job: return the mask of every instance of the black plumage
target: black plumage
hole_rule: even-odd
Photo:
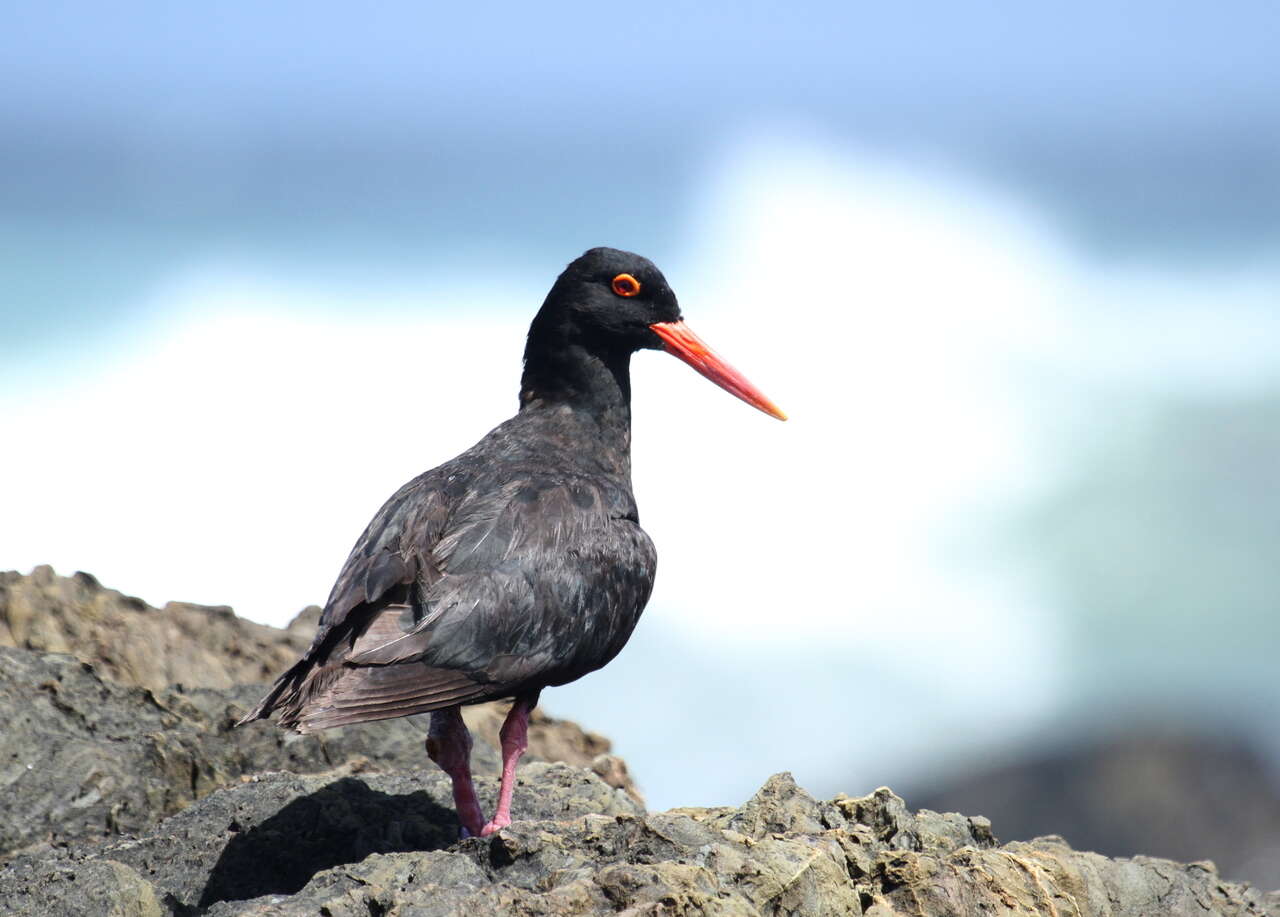
[[[327,601],[313,645],[241,722],[278,714],[279,723],[304,731],[437,710],[428,751],[451,773],[465,830],[478,833],[469,773],[445,753],[470,751],[470,739],[456,714],[458,706],[511,696],[518,700],[502,736],[511,771],[523,747],[524,720],[542,688],[567,683],[610,662],[628,640],[652,591],[656,562],[655,547],[641,528],[631,488],[629,359],[635,350],[666,348],[727,389],[777,417],[782,413],[688,332],[667,281],[647,258],[611,249],[591,249],[559,276],[528,331],[518,413],[459,456],[407,483],[378,511],[352,550]],[[497,818],[482,830],[494,830],[506,823],[502,804]],[[504,768],[503,796],[509,804],[508,770]]]

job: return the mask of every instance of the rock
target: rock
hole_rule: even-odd
[[[298,736],[261,722],[233,730],[232,725],[257,697],[258,687],[243,686],[222,691],[173,687],[157,692],[101,680],[92,667],[69,656],[0,648],[0,779],[0,853],[43,842],[53,843],[143,830],[216,789],[248,775],[273,770],[299,772],[433,769],[424,754],[424,718],[410,718],[332,730],[316,736]],[[493,749],[477,744],[475,759],[478,772],[497,771],[499,761]]]
[[[139,599],[102,587],[93,576],[82,572],[70,577],[58,577],[49,566],[40,566],[26,577],[16,572],[0,572],[0,645],[48,652],[69,653],[94,666],[101,676],[121,684],[140,686],[158,692],[177,682],[189,687],[227,688],[237,684],[269,682],[310,646],[315,625],[281,630],[240,619],[227,606],[205,606],[173,601],[157,610]]]
[[[69,656],[0,648],[0,785],[0,854],[41,843],[53,844],[143,830],[215,790],[247,776],[277,769],[302,774],[337,771],[347,773],[436,771],[424,752],[427,716],[401,718],[300,736],[261,722],[234,729],[233,724],[259,696],[260,686],[244,686],[223,690],[172,687],[158,691],[121,685],[99,678],[94,668]],[[501,763],[494,747],[477,741],[472,764],[477,775],[497,774]],[[544,717],[542,727],[558,734],[591,735]],[[611,767],[625,771],[625,765],[613,758]]]
[[[8,914],[37,915],[68,915],[96,913],[113,917],[159,917],[173,912],[161,903],[154,886],[135,870],[117,861],[104,858],[46,869],[37,861],[29,861],[10,867],[0,874],[0,904]]]
[[[635,801],[586,770],[542,762],[522,769],[515,803],[522,818],[493,838],[457,840],[447,781],[440,773],[305,776],[267,774],[218,790],[136,838],[21,855],[0,872],[0,905],[18,913],[44,914],[305,915],[609,914],[824,915],[956,915],[1004,913],[1188,917],[1262,917],[1280,898],[1221,881],[1210,864],[1183,865],[1151,858],[1115,860],[1075,851],[1056,837],[999,846],[983,820],[911,810],[886,788],[861,798],[813,799],[784,774],[772,778],[741,807],[645,813]],[[478,787],[488,803],[496,793],[496,779],[483,779]]]
[[[188,694],[199,688],[225,689],[221,702],[244,710],[265,691],[264,685],[285,670],[309,647],[318,623],[320,607],[306,607],[284,630],[239,619],[229,607],[173,602],[158,610],[139,599],[103,587],[92,575],[82,572],[62,578],[46,565],[25,576],[16,572],[0,572],[0,646],[70,654],[91,665],[100,677],[115,684],[147,688],[157,697],[177,683]],[[594,769],[612,785],[623,788],[638,801],[642,798],[620,759],[609,760],[610,741],[536,709],[530,722],[529,753],[531,759],[559,761]],[[498,732],[510,702],[466,707],[465,718],[476,739],[477,770],[490,769],[498,748]],[[377,748],[389,743],[376,739],[378,733],[362,727],[360,735],[375,742],[365,753],[374,768],[393,762],[408,767],[408,761],[385,762]],[[393,727],[389,744],[401,753],[404,728]],[[415,730],[417,764],[428,766]],[[220,702],[211,695],[202,702],[216,707]],[[251,690],[233,690],[244,683],[258,686]],[[354,750],[361,742],[338,743]],[[350,760],[340,756],[333,765]]]
[[[314,608],[282,632],[238,620],[228,609],[172,604],[161,611],[103,588],[84,574],[65,580],[40,567],[29,577],[0,574],[0,637],[25,648],[0,647],[0,849],[0,913],[79,915],[417,915],[493,914],[942,915],[1014,913],[1258,917],[1280,908],[1280,892],[1268,894],[1222,880],[1211,863],[1182,864],[1148,857],[1117,859],[1076,851],[1056,836],[999,845],[986,818],[912,810],[887,788],[865,796],[816,800],[781,773],[740,806],[647,813],[604,738],[544,716],[533,726],[531,749],[573,762],[522,764],[514,803],[519,820],[494,837],[458,840],[449,782],[423,755],[424,717],[404,718],[300,737],[263,723],[231,729],[263,687],[235,682],[279,667],[249,657],[260,652],[285,666],[315,630]],[[498,758],[491,744],[503,710],[471,708],[480,801],[493,808]]]

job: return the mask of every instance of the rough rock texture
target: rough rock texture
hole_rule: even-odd
[[[172,687],[160,691],[124,686],[99,678],[92,667],[69,656],[0,648],[0,807],[0,854],[34,844],[141,831],[199,798],[246,775],[279,769],[296,773],[436,770],[424,753],[427,717],[403,718],[300,736],[262,722],[235,729],[233,724],[259,696],[260,685],[221,690]],[[603,753],[592,760],[592,767],[615,786],[629,786],[624,763]],[[543,747],[553,750],[585,733],[548,718],[538,726],[555,741],[544,740]],[[497,774],[500,764],[497,751],[489,745],[477,742],[472,761],[476,774]],[[482,710],[475,716],[495,732],[499,713]]]
[[[884,788],[867,797],[814,801],[785,774],[770,779],[755,797],[737,809],[685,809],[645,814],[635,801],[588,772],[560,764],[533,764],[523,770],[515,802],[525,817],[494,838],[456,841],[447,782],[441,774],[300,777],[273,773],[216,792],[138,838],[18,857],[0,872],[0,903],[17,913],[156,915],[384,915],[525,914],[912,915],[1021,914],[1198,917],[1205,915],[1265,915],[1280,899],[1221,881],[1210,863],[1185,866],[1158,859],[1113,860],[1072,850],[1056,837],[998,847],[986,819],[908,811],[903,801]],[[493,797],[497,781],[483,780],[481,796]]]
[[[231,725],[257,696],[256,686],[225,690],[171,688],[156,692],[99,679],[91,667],[69,656],[0,648],[0,827],[0,853],[43,841],[53,842],[144,830],[217,788],[252,773],[273,770],[312,773],[341,767],[350,770],[426,768],[423,724],[409,720],[359,726],[304,738],[262,723],[232,730]],[[497,770],[496,753],[477,746],[478,770]]]
[[[255,664],[248,658],[217,659],[232,644],[287,647],[286,663],[310,636],[305,619],[290,634],[241,622],[228,612],[184,605],[158,610],[103,589],[89,576],[61,580],[43,567],[30,577],[0,576],[0,633],[15,643],[71,650],[108,671],[64,654],[0,647],[0,915],[250,915],[655,914],[954,915],[987,914],[1106,915],[1280,915],[1280,897],[1222,881],[1213,866],[1138,857],[1122,861],[1074,851],[1056,837],[998,846],[986,818],[909,811],[890,791],[818,802],[780,774],[741,807],[646,813],[604,739],[547,718],[532,733],[541,753],[590,765],[537,762],[522,765],[514,805],[520,819],[494,838],[459,840],[447,778],[423,760],[424,718],[399,719],[303,737],[260,723],[232,731],[231,725],[261,691],[261,685],[195,686],[193,677],[232,682]],[[476,743],[477,786],[486,808],[495,801],[497,758],[492,746]],[[162,684],[175,671],[163,656],[170,640],[189,665],[184,686]],[[502,711],[477,707],[469,721],[494,735]]]
[[[157,610],[139,599],[102,587],[92,575],[80,572],[71,577],[58,577],[49,566],[40,566],[26,576],[13,572],[0,572],[0,645],[73,655],[94,665],[100,675],[115,682],[160,691],[177,682],[189,687],[227,688],[237,684],[270,682],[310,646],[319,611],[304,612],[286,631],[239,619],[229,607],[172,602]]]
[[[283,630],[239,619],[229,607],[172,602],[157,610],[139,599],[105,588],[87,572],[61,578],[49,566],[40,566],[27,575],[0,571],[0,646],[75,655],[108,682],[148,689],[158,697],[173,689],[209,709],[234,704],[242,714],[262,694],[263,686],[283,671],[312,643],[320,609],[310,605]],[[640,796],[622,760],[610,754],[610,740],[537,710],[530,721],[530,758],[564,762],[591,769],[639,800]],[[384,759],[385,743],[373,739],[386,728],[360,727],[360,740],[345,743],[331,731],[319,743],[326,751],[310,751],[318,766],[295,768],[310,772],[348,759],[336,755],[334,743],[369,758],[369,768],[427,766],[417,723],[411,730],[402,725],[390,728],[397,757]],[[476,739],[478,771],[495,768],[498,733],[508,702],[467,707],[464,715]],[[223,783],[227,772],[214,767],[210,782],[200,785],[201,793]],[[192,689],[226,689],[216,698]],[[0,827],[0,851],[6,849],[4,828]],[[227,734],[226,722],[218,721],[219,736]],[[93,700],[71,700],[73,707]],[[208,730],[208,723],[202,720],[197,729]],[[236,686],[255,684],[249,691]]]

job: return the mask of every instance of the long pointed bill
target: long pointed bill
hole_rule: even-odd
[[[705,377],[732,394],[763,412],[780,420],[786,420],[787,416],[739,372],[727,363],[686,326],[683,321],[656,323],[649,326],[663,341],[665,350],[688,364]]]

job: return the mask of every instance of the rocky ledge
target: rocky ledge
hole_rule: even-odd
[[[64,578],[45,565],[26,574],[0,571],[0,647],[38,651],[38,655],[0,654],[0,718],[11,726],[0,734],[0,763],[15,749],[38,749],[56,772],[69,765],[83,776],[87,794],[96,790],[115,815],[96,822],[107,829],[137,830],[143,820],[164,815],[242,774],[273,768],[309,773],[343,764],[370,769],[420,765],[424,759],[425,717],[329,732],[313,741],[285,734],[262,724],[233,732],[230,725],[265,691],[264,685],[294,662],[312,642],[320,608],[304,608],[284,630],[240,619],[230,608],[172,601],[161,608],[105,587],[87,572]],[[609,739],[536,709],[531,718],[529,754],[533,760],[560,761],[595,770],[611,784],[641,799],[621,759],[611,755]],[[500,703],[466,707],[465,718],[476,740],[477,768],[496,768],[498,732],[508,705]],[[133,783],[137,773],[149,787],[137,791],[167,799],[160,808],[121,804],[112,796]],[[0,853],[37,829],[34,825],[0,825]],[[116,775],[109,781],[93,775],[103,768]],[[11,785],[0,781],[0,808]],[[81,664],[51,654],[69,654]],[[34,702],[40,715],[23,708]]]
[[[184,605],[156,609],[103,588],[85,574],[62,579],[43,567],[28,577],[0,573],[0,645],[0,731],[0,913],[42,915],[212,915],[692,914],[1027,915],[1280,915],[1280,895],[1222,881],[1211,863],[1185,865],[1153,858],[1113,859],[1074,850],[1057,837],[999,845],[986,818],[910,810],[892,791],[817,801],[780,773],[742,806],[647,812],[605,739],[549,717],[540,721],[531,747],[542,759],[522,765],[514,806],[519,820],[493,838],[459,840],[447,779],[425,761],[421,718],[408,718],[303,737],[263,724],[230,729],[262,688],[237,681],[262,678],[257,654],[289,656],[310,638],[306,616],[285,632],[240,621],[226,609]],[[168,685],[169,662],[135,650],[134,641],[160,652],[170,645],[188,660],[188,684]],[[469,712],[483,739],[495,732],[500,709],[485,706]],[[477,773],[497,774],[495,750],[477,741]],[[477,781],[483,804],[492,808],[498,781],[484,776]],[[223,654],[223,643],[244,640],[254,653]]]
[[[1056,837],[998,846],[985,819],[923,811],[914,814],[886,788],[865,797],[816,801],[784,774],[773,777],[742,807],[645,813],[637,802],[591,773],[568,765],[538,763],[524,768],[515,802],[523,818],[493,838],[457,840],[447,780],[435,772],[358,776],[265,774],[217,791],[140,836],[92,846],[43,850],[17,856],[0,874],[0,900],[16,913],[84,915],[323,915],[338,917],[517,914],[920,915],[1031,914],[1136,916],[1266,915],[1280,898],[1221,881],[1210,863],[1186,866],[1158,859],[1115,860],[1072,850]],[[496,781],[485,780],[480,791],[491,803]]]

